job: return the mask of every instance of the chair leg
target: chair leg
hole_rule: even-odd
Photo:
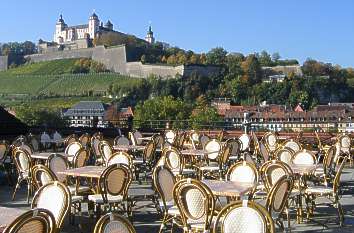
[[[12,201],[16,200],[15,199],[15,197],[16,193],[20,186],[20,184],[22,181],[23,180],[19,177],[18,176],[18,180],[14,189],[14,191],[12,197]]]
[[[27,181],[27,203],[29,204],[31,192],[32,187],[31,189],[31,182],[28,178]]]
[[[286,207],[285,212],[287,220],[287,223],[288,227],[287,225],[288,229],[287,229],[290,233],[291,231],[291,225],[290,218],[289,209],[290,208]]]
[[[339,224],[342,228],[344,221],[344,213],[342,205],[339,203],[339,202],[338,200],[336,204],[334,204],[338,207],[337,208],[339,220]]]

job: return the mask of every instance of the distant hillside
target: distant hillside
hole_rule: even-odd
[[[128,83],[133,83],[138,81],[139,79],[128,77],[113,73],[76,74],[54,75],[19,75],[9,74],[9,72],[0,72],[0,94],[4,98],[26,98],[26,96],[36,97],[41,96],[53,97],[55,96],[62,97],[66,96],[101,95],[105,93],[111,85],[116,84],[121,85],[125,85]]]
[[[34,75],[41,75],[58,74],[62,74],[71,73],[72,67],[73,69],[75,62],[80,59],[64,59],[60,60],[48,61],[42,62],[25,64],[15,68],[4,71],[8,74],[21,75],[29,74]],[[3,72],[0,72],[0,76],[1,74]]]

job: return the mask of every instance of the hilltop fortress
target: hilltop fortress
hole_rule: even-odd
[[[194,73],[204,76],[209,76],[219,73],[220,68],[215,66],[193,65],[184,65],[176,66],[147,64],[143,64],[139,61],[128,61],[129,54],[130,52],[124,44],[114,47],[94,46],[93,42],[101,33],[111,32],[125,34],[114,30],[113,25],[109,19],[104,25],[95,13],[90,16],[87,24],[72,26],[67,26],[61,14],[56,24],[54,36],[52,42],[48,42],[40,40],[38,44],[38,54],[25,56],[26,60],[34,63],[38,62],[72,58],[90,58],[104,64],[110,71],[134,77],[146,78],[151,75],[158,76],[164,78],[173,78],[177,75],[184,76],[189,76]],[[0,56],[0,70],[4,70],[8,68],[9,60],[8,56]],[[155,39],[150,26],[144,41],[150,44],[155,43]]]

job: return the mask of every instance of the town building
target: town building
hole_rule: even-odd
[[[81,101],[75,105],[71,108],[64,112],[63,116],[68,118],[68,119],[70,123],[70,127],[97,127],[102,128],[107,127],[106,123],[104,121],[105,108],[102,102],[100,101]]]
[[[155,40],[151,26],[150,25],[147,33],[147,34],[145,38],[146,41],[151,44],[155,43]]]
[[[329,131],[338,132],[354,132],[354,109],[345,105],[320,105],[309,111],[305,111],[299,106],[293,109],[285,105],[271,105],[247,106],[233,106],[225,107],[225,105],[221,105],[222,107],[218,112],[223,114],[225,123],[228,127],[240,129],[244,127],[244,123],[248,122],[251,128],[256,131],[262,130],[281,131],[292,131],[296,132],[303,131],[311,131],[315,130],[329,132]],[[218,105],[213,105],[217,108]]]

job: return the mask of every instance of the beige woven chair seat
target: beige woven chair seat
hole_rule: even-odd
[[[94,202],[94,203],[103,204],[104,202],[101,194],[96,194],[94,195],[90,195],[88,196],[88,200]],[[107,198],[108,203],[114,203],[118,202],[123,201],[123,196],[121,195],[113,196],[109,194],[108,193]]]
[[[86,186],[79,186],[78,189],[78,193],[83,193],[88,192],[90,191],[90,187]],[[76,190],[76,186],[75,185],[72,185],[68,186],[68,188],[71,194],[75,194]]]
[[[308,194],[315,194],[322,195],[331,194],[333,191],[333,189],[331,188],[320,186],[313,186],[315,187],[310,187],[305,190],[305,193]]]

